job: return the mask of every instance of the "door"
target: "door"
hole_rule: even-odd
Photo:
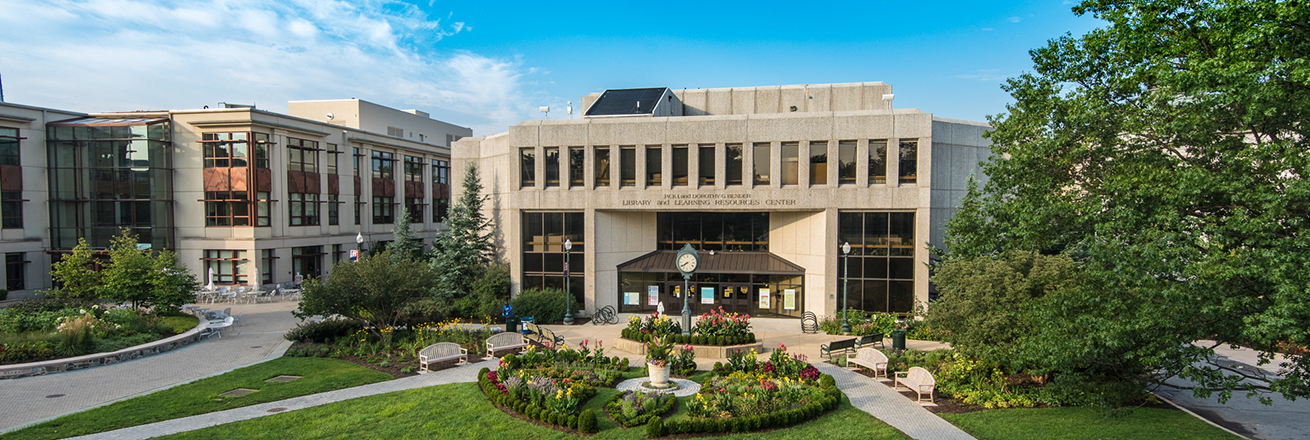
[[[724,287],[724,292],[721,294],[725,311],[742,314],[753,314],[753,309],[751,303],[750,284],[730,284]]]

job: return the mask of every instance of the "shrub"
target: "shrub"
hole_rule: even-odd
[[[314,322],[303,322],[299,324],[285,335],[285,339],[295,342],[307,342],[322,343],[353,334],[363,326],[362,322],[350,320],[337,320],[333,319]]]
[[[578,417],[575,415],[569,415],[567,418],[568,427],[571,429],[578,429]]]
[[[653,418],[646,424],[646,435],[651,438],[663,437],[665,433],[664,427],[661,419],[657,418]]]
[[[593,433],[597,432],[597,422],[595,412],[591,409],[586,409],[579,415],[577,424],[578,430],[584,433]]]
[[[535,322],[540,324],[562,321],[565,313],[563,300],[565,295],[561,289],[553,288],[531,288],[523,291],[510,302],[516,315],[524,317],[534,317]],[[581,306],[575,303],[572,310],[580,310]]]
[[[824,389],[832,388],[836,387],[835,380],[832,375],[826,374],[822,374],[819,379],[819,384],[820,388],[826,388]]]

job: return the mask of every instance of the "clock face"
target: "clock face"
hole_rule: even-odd
[[[697,260],[695,256],[691,254],[684,254],[679,256],[677,260],[677,264],[678,268],[685,272],[689,272],[694,271],[697,267]]]

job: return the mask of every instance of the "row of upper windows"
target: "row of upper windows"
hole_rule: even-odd
[[[206,192],[206,226],[271,226],[269,193],[259,192],[254,200],[247,200],[244,192]],[[288,220],[290,226],[319,226],[324,212],[319,206],[320,202],[326,204],[327,225],[340,225],[340,200],[339,195],[328,195],[325,201],[317,194],[288,194]],[[371,210],[373,224],[390,224],[395,222],[395,197],[372,197]],[[423,223],[427,209],[426,198],[407,198],[403,199],[412,223]],[[432,222],[437,223],[445,220],[449,206],[449,200],[445,198],[434,198]],[[362,202],[360,197],[356,197],[355,225],[362,223],[362,209],[369,202]]]
[[[544,187],[557,187],[561,185],[561,164],[567,175],[568,187],[583,187],[587,149],[592,156],[592,175],[595,187],[610,187],[613,176],[620,187],[636,186],[638,181],[638,153],[645,156],[645,186],[654,187],[663,185],[666,170],[673,186],[690,186],[691,150],[697,149],[696,178],[697,186],[713,186],[721,177],[727,186],[738,186],[750,181],[755,186],[766,186],[772,183],[771,162],[775,144],[764,142],[750,144],[749,151],[743,143],[711,144],[671,144],[671,164],[667,171],[663,165],[665,145],[655,145],[637,146],[621,146],[567,147],[562,159],[560,147],[543,147]],[[870,184],[886,184],[890,157],[896,158],[898,181],[903,184],[916,183],[918,172],[918,139],[902,139],[892,144],[893,151],[889,151],[889,141],[885,139],[836,141],[836,159],[829,160],[831,141],[806,141],[803,151],[801,142],[780,142],[777,147],[781,174],[778,178],[781,185],[800,185],[801,166],[809,167],[809,185],[829,185],[829,164],[835,164],[836,185],[855,185],[860,177],[865,177]],[[535,148],[521,148],[519,154],[520,188],[534,187],[537,182],[537,153]],[[718,176],[716,162],[718,156],[725,157],[724,175]],[[867,155],[867,167],[859,166],[860,158]],[[617,177],[611,174],[616,164],[618,169]]]
[[[204,167],[245,167],[250,165],[250,156],[253,149],[255,168],[269,168],[269,148],[272,144],[268,134],[260,133],[234,132],[230,133],[207,133],[203,135]],[[288,171],[319,172],[319,141],[287,137]],[[371,150],[371,177],[394,180],[395,153]],[[418,156],[404,155],[404,176],[406,181],[422,182],[425,158]],[[326,174],[338,174],[340,151],[337,144],[326,143],[327,159],[322,168]],[[433,159],[433,183],[448,184],[449,171],[448,161]],[[361,159],[361,148],[355,147],[353,165],[354,176],[360,176]]]

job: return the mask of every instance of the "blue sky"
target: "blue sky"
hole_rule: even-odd
[[[282,113],[288,100],[358,98],[394,107],[424,109],[440,120],[474,128],[475,135],[496,134],[524,119],[540,119],[539,106],[552,106],[551,119],[564,117],[564,103],[604,89],[640,87],[705,88],[878,81],[894,86],[896,108],[917,108],[943,117],[976,120],[1002,112],[1011,98],[999,88],[1004,79],[1032,69],[1028,51],[1066,33],[1079,35],[1102,24],[1091,17],[1075,17],[1069,1],[877,2],[465,2],[436,1],[216,0],[168,1],[124,0],[0,0],[0,68],[7,102],[84,111],[200,108],[220,101],[255,104]]]

